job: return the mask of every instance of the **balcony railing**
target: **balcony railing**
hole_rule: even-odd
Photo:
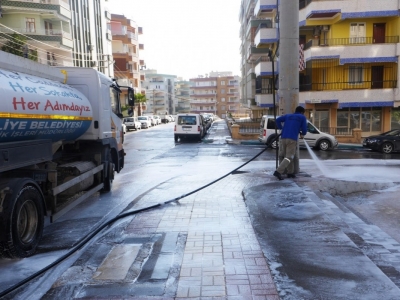
[[[257,29],[256,30],[255,34],[256,36],[259,31],[260,30],[263,28],[273,28],[273,25],[272,20],[266,19],[268,20],[264,20],[266,21],[258,25]]]
[[[37,29],[33,30],[28,28],[12,28],[14,31],[10,30],[12,29],[3,28],[4,27],[0,28],[0,33],[4,33],[11,34],[15,32],[15,31],[19,33],[26,35],[33,35],[54,36],[60,36],[65,38],[72,39],[72,35],[69,33],[61,30],[53,29]]]
[[[311,40],[306,43],[304,47],[304,51],[314,46],[332,46],[355,45],[378,44],[373,37],[355,37],[353,38],[341,38],[327,39],[322,41],[320,40]],[[380,43],[399,43],[399,36],[385,36],[383,41]]]
[[[322,83],[317,83],[301,84],[299,87],[300,91],[312,91],[333,90],[366,89],[370,89],[374,86],[381,86],[381,88],[397,88],[397,79],[395,80],[373,81],[361,81],[356,83],[352,82],[344,82]]]
[[[262,56],[260,57],[259,57],[256,61],[255,65],[259,64],[261,62],[269,62],[271,61],[269,56]]]
[[[299,0],[299,10],[300,10],[306,7],[312,2],[316,2],[319,1],[317,2],[330,1],[336,1],[334,0]],[[343,1],[341,0],[335,0],[338,1]]]

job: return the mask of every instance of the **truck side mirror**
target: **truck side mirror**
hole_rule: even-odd
[[[135,105],[134,102],[134,90],[132,88],[128,88],[128,105],[133,107]]]

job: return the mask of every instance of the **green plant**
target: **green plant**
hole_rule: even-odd
[[[146,102],[147,100],[146,95],[140,93],[136,93],[134,97],[135,97],[135,104],[138,104],[138,115],[141,116],[142,114],[141,108],[142,110],[141,104]]]
[[[23,48],[25,44],[26,46],[26,41],[27,39],[23,36],[16,33],[13,33],[11,37],[12,39],[8,41],[1,48],[2,51],[10,53],[19,56],[23,57],[24,55],[24,50]],[[29,50],[28,55],[28,59],[35,61],[38,61],[37,50]]]

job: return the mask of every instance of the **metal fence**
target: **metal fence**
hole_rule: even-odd
[[[242,123],[239,128],[239,133],[259,133],[260,131],[260,127],[258,126],[251,125],[247,125]]]

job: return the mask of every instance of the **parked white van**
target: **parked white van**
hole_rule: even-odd
[[[199,114],[191,114],[178,114],[175,119],[174,138],[175,142],[177,142],[179,138],[195,138],[200,141],[206,135],[205,122],[203,116]]]
[[[304,139],[299,139],[299,147],[305,147],[304,141],[305,140],[310,147],[324,151],[337,147],[338,143],[335,137],[329,134],[319,131],[312,123],[307,120],[307,133],[304,137]],[[275,123],[274,116],[270,115],[264,115],[261,120],[260,125],[260,130],[259,141],[266,144],[270,144],[275,137]],[[272,149],[277,147],[277,143],[276,141],[271,145]],[[277,130],[278,135],[281,130]]]

